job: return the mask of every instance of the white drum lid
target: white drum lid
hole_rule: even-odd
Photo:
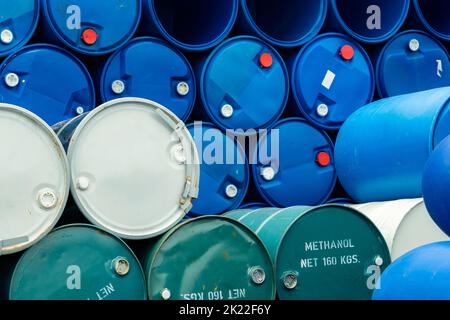
[[[67,158],[60,142],[53,130],[42,120],[30,112],[19,107],[6,104],[0,104],[0,145],[2,152],[0,159],[0,173],[1,177],[0,192],[0,255],[10,254],[18,252],[28,248],[43,238],[57,223],[65,207],[69,192],[70,179]]]
[[[192,207],[192,199],[198,196],[199,172],[199,163],[197,151],[192,137],[181,120],[166,108],[149,100],[134,98],[124,98],[108,102],[97,108],[84,118],[74,133],[69,147],[68,154],[72,179],[71,188],[73,198],[84,215],[93,223],[125,239],[146,239],[160,235],[178,223]]]
[[[397,230],[393,243],[391,255],[393,261],[410,251],[427,244],[444,241],[449,241],[450,239],[436,224],[432,219],[427,210],[423,201],[422,201],[411,210],[405,217]]]

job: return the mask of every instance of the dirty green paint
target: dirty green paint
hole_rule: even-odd
[[[226,216],[240,221],[253,230],[265,244],[276,267],[277,290],[279,298],[283,300],[309,300],[321,299],[325,300],[344,299],[363,300],[370,299],[374,288],[368,285],[375,284],[377,277],[390,263],[389,251],[381,234],[373,224],[365,217],[355,210],[339,205],[328,205],[316,208],[302,207],[296,207],[285,209],[273,209],[271,215],[269,209],[252,210],[240,210],[232,212]],[[297,286],[292,289],[286,289],[283,280],[285,275],[293,273],[297,276]],[[375,266],[375,260],[379,255],[384,260],[381,268]]]
[[[149,297],[153,300],[161,300],[163,291],[170,291],[170,300],[270,300],[275,298],[275,281],[273,268],[270,257],[261,241],[245,226],[229,218],[214,216],[216,217],[203,217],[187,221],[178,225],[147,250],[144,264],[147,277]],[[265,273],[265,281],[261,284],[255,284],[250,277],[249,271],[255,266],[263,269]]]
[[[143,271],[136,257],[122,240],[93,226],[87,225],[71,225],[56,229],[40,242],[27,251],[20,259],[13,274],[10,287],[10,300],[143,300],[147,298],[145,280]],[[124,257],[129,263],[129,273],[122,276],[117,274],[113,266],[113,261],[118,257]]]

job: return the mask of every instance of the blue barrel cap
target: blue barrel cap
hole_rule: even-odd
[[[450,85],[450,63],[448,53],[445,47],[438,41],[423,31],[409,30],[397,35],[384,47],[378,59],[376,77],[379,94],[383,97],[387,97],[431,89]]]
[[[42,5],[44,24],[48,27],[46,31],[49,38],[55,38],[77,52],[89,55],[97,55],[106,54],[114,51],[130,40],[135,32],[139,24],[141,13],[141,0],[133,0],[100,1],[82,0],[42,0]]]
[[[250,172],[248,162],[244,150],[237,140],[224,134],[213,125],[209,123],[200,122],[186,126],[193,137],[200,155],[200,189],[198,198],[193,201],[193,207],[189,213],[190,216],[211,215],[217,215],[238,208],[242,202],[246,194],[248,188],[250,177]]]
[[[293,47],[301,45],[309,41],[318,34],[325,20],[327,12],[327,0],[306,0],[287,1],[279,2],[271,0],[240,0],[241,4],[241,10],[246,22],[255,33],[260,37],[273,45],[284,47]]]
[[[210,49],[216,46],[226,38],[232,29],[236,20],[239,6],[238,0],[192,0],[188,1],[176,0],[143,0],[143,27],[144,33],[157,33],[174,45],[183,49],[193,51],[200,51]]]
[[[192,111],[196,96],[196,86],[194,73],[188,61],[182,53],[157,38],[145,37],[135,39],[111,56],[104,67],[100,83],[100,89],[101,99],[105,102],[118,98],[127,97],[137,97],[150,99],[159,103],[171,110],[183,121],[187,120]]]
[[[405,22],[409,12],[410,0],[350,0],[330,0],[330,14],[335,18],[342,29],[355,39],[367,43],[379,43],[385,41],[396,34]]]
[[[370,59],[362,47],[349,37],[336,33],[328,33],[318,37],[302,48],[295,59],[292,70],[292,88],[294,97],[298,107],[303,115],[314,124],[324,129],[338,129],[353,112],[364,105],[372,101],[375,86],[373,69]]]
[[[450,287],[448,284],[450,280],[450,242],[438,242],[426,245],[409,252],[392,263],[382,274],[378,287],[373,294],[373,300],[450,300]]]
[[[275,49],[257,38],[248,36],[239,36],[226,41],[214,50],[204,63],[200,78],[200,89],[202,103],[207,114],[212,120],[217,125],[222,129],[240,129],[244,130],[265,128],[273,124],[281,116],[286,105],[289,93],[289,78],[287,70],[282,58]]]
[[[74,56],[68,52],[56,46],[44,44],[37,44],[24,47],[7,58],[2,64],[0,70],[0,98],[3,102],[20,105],[38,115],[50,125],[65,121],[85,112],[91,111],[95,105],[95,92],[92,80],[85,66]]]
[[[319,130],[307,123],[307,121],[300,118],[289,118],[278,122],[265,138],[260,139],[258,151],[259,163],[251,168],[256,187],[263,198],[271,205],[282,208],[298,205],[318,205],[324,203],[329,197],[335,185],[337,180],[333,156],[334,149],[332,141],[324,131]],[[278,147],[279,152],[275,152]]]
[[[448,14],[450,11],[450,2],[447,0],[435,0],[431,1],[421,0],[412,0],[416,11],[417,16],[420,21],[430,33],[444,40],[450,41],[450,22],[448,18]]]
[[[13,51],[25,45],[30,39],[34,33],[38,23],[40,10],[40,4],[39,0],[22,0],[18,1],[4,0],[0,0],[0,57],[9,55]]]

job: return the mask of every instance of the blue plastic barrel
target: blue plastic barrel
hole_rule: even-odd
[[[226,41],[219,46],[205,59],[198,65],[199,89],[204,112],[214,123],[222,129],[240,129],[244,130],[265,128],[270,126],[280,118],[286,105],[289,94],[289,78],[287,69],[280,55],[270,46],[257,38],[246,36],[239,36]]]
[[[320,205],[328,199],[336,183],[336,174],[334,164],[333,143],[325,132],[315,128],[300,118],[288,118],[277,122],[267,136],[259,139],[258,146],[258,163],[251,168],[256,188],[265,201],[273,206],[281,208],[299,205]]]
[[[286,47],[293,47],[302,45],[310,40],[318,34],[325,20],[327,13],[327,0],[240,0],[241,8],[239,23],[240,32],[247,34],[254,34],[275,46]]]
[[[144,37],[135,39],[111,56],[104,67],[100,82],[100,92],[102,101],[106,102],[117,98],[128,97],[137,97],[150,99],[159,103],[173,111],[181,120],[186,121],[192,111],[196,97],[196,86],[194,73],[188,61],[183,54],[163,41],[156,38]]]
[[[218,215],[238,208],[241,204],[246,194],[248,188],[250,177],[249,165],[243,148],[234,138],[224,134],[212,124],[203,122],[198,122],[187,126],[187,127],[194,139],[200,156],[200,189],[198,198],[193,201],[193,207],[189,213],[191,217],[206,215]]]
[[[64,45],[80,53],[88,55],[101,55],[113,52],[128,42],[136,31],[140,21],[141,13],[141,0],[119,0],[111,1],[77,0],[41,0],[42,4],[42,12],[43,30],[41,35],[48,41],[60,45]]]
[[[437,147],[427,162],[423,176],[423,183],[422,187],[425,204],[430,215],[443,231],[450,235],[450,199],[449,195],[450,185],[450,137],[446,137]]]
[[[367,43],[379,43],[387,40],[398,32],[404,23],[408,14],[410,4],[410,0],[329,0],[329,14],[327,18],[328,27],[335,30],[344,31],[357,40]]]
[[[363,107],[353,114],[342,127],[337,138],[335,153],[337,173],[344,189],[355,201],[360,202],[384,201],[408,198],[417,198],[422,196],[422,174],[425,164],[434,148],[446,137],[450,134],[450,86],[426,91],[383,99]]]
[[[25,45],[31,38],[34,33],[38,23],[40,10],[40,4],[39,0],[19,0],[14,1],[8,0],[0,0],[0,57],[7,56],[13,51]]]
[[[429,32],[438,37],[444,40],[450,41],[450,22],[448,18],[448,14],[450,11],[450,2],[447,0],[412,0],[414,5],[415,13],[417,18],[420,22]]]
[[[361,46],[349,37],[335,33],[330,33],[319,36],[302,48],[291,65],[291,82],[293,94],[297,106],[296,111],[321,128],[338,130],[344,122],[354,111],[372,101],[375,85],[373,67],[367,54]]]
[[[374,291],[373,300],[450,300],[450,286],[448,285],[450,280],[450,242],[440,242],[427,245],[416,249],[406,254],[395,261],[383,272],[379,283],[379,287]]]
[[[0,67],[0,100],[8,104],[20,105],[38,115],[50,125],[65,121],[85,112],[91,111],[95,106],[95,92],[92,80],[85,66],[74,56],[68,52],[56,46],[44,44],[36,44],[24,47],[7,58]]]
[[[387,97],[431,89],[450,85],[450,62],[447,50],[441,43],[423,31],[408,30],[397,35],[387,43],[379,55],[376,70],[376,80],[379,93],[381,97]]]
[[[355,202],[349,198],[334,198],[327,201],[327,204],[352,204]]]
[[[145,34],[161,36],[173,44],[185,50],[198,51],[210,49],[217,45],[225,39],[233,28],[238,12],[238,0],[192,0],[188,1],[178,0],[142,0],[143,4],[143,14],[141,32]]]

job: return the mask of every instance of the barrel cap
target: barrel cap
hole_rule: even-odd
[[[52,45],[42,44],[34,44],[22,48],[4,60],[0,68],[0,100],[5,102],[23,106],[43,119],[50,125],[71,119],[79,114],[80,107],[84,113],[92,110],[95,104],[95,94],[94,85],[88,70],[74,55],[63,49]]]
[[[202,122],[190,124],[187,127],[193,137],[200,155],[202,157],[201,161],[200,188],[198,199],[193,201],[193,207],[189,214],[192,216],[221,214],[239,207],[243,200],[247,192],[250,178],[250,171],[245,152],[239,142],[224,134],[216,127],[209,123]],[[213,136],[215,141],[220,143],[214,154],[207,149],[215,144],[208,143]]]
[[[82,212],[91,222],[104,228],[121,237],[129,239],[144,239],[158,236],[179,222],[191,208],[192,199],[198,196],[199,176],[199,161],[194,141],[183,123],[174,114],[164,107],[154,102],[138,98],[121,98],[106,103],[97,108],[84,118],[73,134],[68,152],[72,179],[71,188],[73,197]]]
[[[226,217],[211,216],[189,220],[177,226],[161,238],[159,242],[149,250],[144,269],[147,275],[149,298],[154,300],[273,300],[275,296],[275,281],[273,267],[267,250],[255,234],[243,225]]]
[[[130,40],[136,31],[140,21],[141,13],[141,0],[123,0],[112,3],[105,1],[75,0],[74,1],[56,0],[42,0],[43,18],[48,28],[44,31],[52,33],[52,37],[56,37],[62,43],[78,53],[89,55],[101,55],[113,52],[122,46]]]
[[[4,187],[0,197],[0,255],[11,254],[21,251],[31,246],[40,240],[55,226],[63,211],[69,194],[69,176],[67,159],[63,147],[54,133],[42,120],[27,110],[9,104],[0,104],[0,139],[4,156],[0,158],[0,164],[2,179]]]
[[[271,47],[255,37],[239,36],[225,41],[211,53],[204,64],[201,72],[199,88],[204,109],[211,120],[222,129],[240,129],[244,130],[266,128],[271,126],[281,115],[286,105],[289,93],[289,78],[286,67],[281,56]],[[261,54],[270,54],[272,59],[270,66],[267,61],[262,61],[269,66],[268,68],[261,67]]]
[[[184,121],[191,115],[196,99],[196,85],[194,73],[188,61],[183,54],[162,40],[150,37],[143,37],[134,39],[121,49],[114,53],[105,64],[100,81],[100,91],[102,102],[124,97],[137,97],[151,99],[167,107]],[[115,84],[119,85],[118,89]]]
[[[39,243],[27,251],[21,258],[16,267],[10,286],[10,299],[15,300],[145,300],[147,296],[143,271],[136,257],[124,242],[103,230],[91,225],[82,225],[78,224],[63,226],[53,231]]]

